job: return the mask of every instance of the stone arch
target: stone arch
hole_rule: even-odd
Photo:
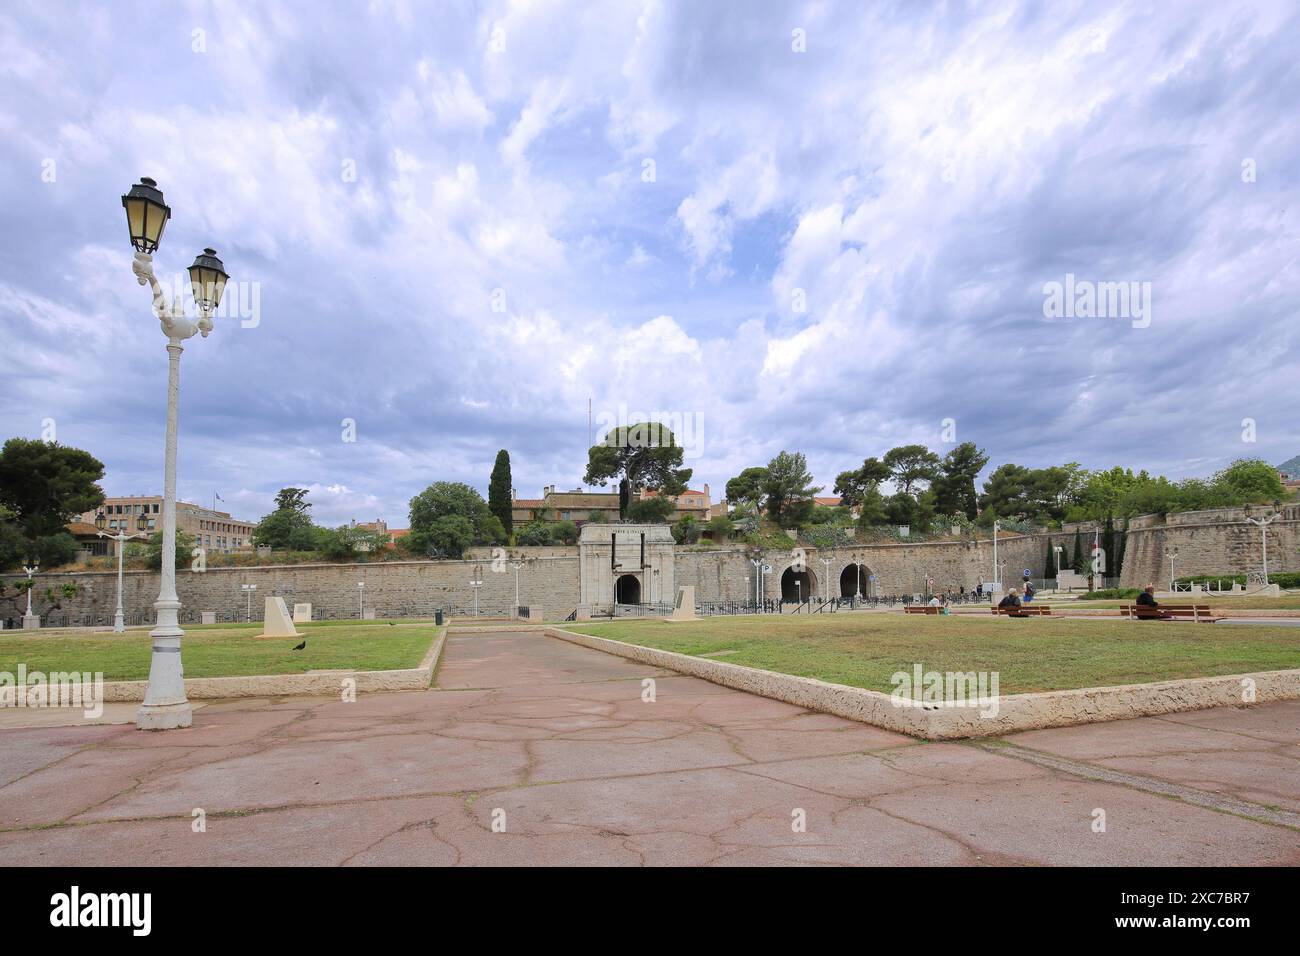
[[[871,580],[871,570],[863,563],[849,563],[842,571],[840,575],[840,596],[845,599],[859,596],[866,597],[872,596],[874,590]]]
[[[615,585],[615,598],[617,604],[641,604],[641,582],[635,574],[622,574],[617,579]]]
[[[781,577],[781,595],[783,601],[795,602],[808,599],[816,594],[816,579],[810,569],[796,570],[792,565],[784,571]]]

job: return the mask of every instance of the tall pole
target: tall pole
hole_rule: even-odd
[[[820,558],[825,567],[825,578],[823,586],[823,599],[829,599],[829,592],[830,574],[829,569],[834,559]]]
[[[183,350],[180,338],[170,337],[166,347],[169,355],[163,512],[161,580],[159,596],[155,603],[156,627],[151,631],[152,649],[150,672],[144,700],[137,714],[137,726],[142,729],[171,729],[191,726],[192,711],[185,693],[181,655],[181,643],[184,632],[179,625],[178,614],[181,605],[176,590],[175,545],[176,523],[176,462],[177,454],[180,356]]]
[[[27,609],[24,618],[24,628],[27,627],[27,621],[33,618],[32,607],[33,575],[39,569],[39,565],[35,563],[30,567],[24,565],[23,569],[28,578],[27,599]]]
[[[993,556],[995,584],[996,590],[1000,592],[1002,587],[1000,568],[998,561],[998,536],[999,525],[997,521],[993,522]]]
[[[1281,517],[1281,512],[1276,511],[1267,518],[1258,519],[1247,516],[1245,520],[1260,527],[1262,538],[1262,557],[1263,583],[1266,588],[1269,584],[1267,549],[1267,527],[1274,521]]]
[[[98,536],[114,541],[117,549],[118,559],[117,599],[113,629],[113,633],[124,633],[123,591],[124,581],[124,545],[126,541],[139,537],[145,537],[145,534],[127,534],[124,530],[120,530],[115,534],[110,535],[102,531],[97,531]],[[103,513],[96,519],[98,523]]]

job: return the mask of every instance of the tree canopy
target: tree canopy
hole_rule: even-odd
[[[611,429],[601,442],[589,448],[588,463],[584,479],[585,483],[605,486],[610,480],[619,479],[620,517],[627,517],[633,491],[641,489],[658,490],[667,495],[677,495],[685,491],[693,469],[681,467],[684,455],[671,430],[657,422],[645,422]]]

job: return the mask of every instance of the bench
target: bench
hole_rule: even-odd
[[[1119,606],[1122,616],[1132,620],[1190,620],[1194,622],[1214,623],[1223,618],[1214,616],[1212,609],[1206,605],[1183,605],[1161,604],[1153,608],[1145,605],[1125,604]]]
[[[1030,604],[1015,608],[1002,608],[995,606],[990,608],[992,614],[997,615],[1015,617],[1051,616],[1051,605],[1036,605]]]
[[[905,613],[912,614],[942,614],[944,609],[940,606],[936,606],[909,604],[904,607]]]

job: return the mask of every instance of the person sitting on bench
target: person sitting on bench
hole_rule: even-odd
[[[1146,609],[1140,616],[1158,619],[1170,619],[1172,615],[1159,610],[1159,604],[1154,597],[1155,587],[1154,583],[1149,583],[1136,600],[1136,607]]]
[[[998,607],[1005,610],[1018,611],[1021,609],[1022,605],[1017,589],[1012,588],[1003,599],[999,602]]]

